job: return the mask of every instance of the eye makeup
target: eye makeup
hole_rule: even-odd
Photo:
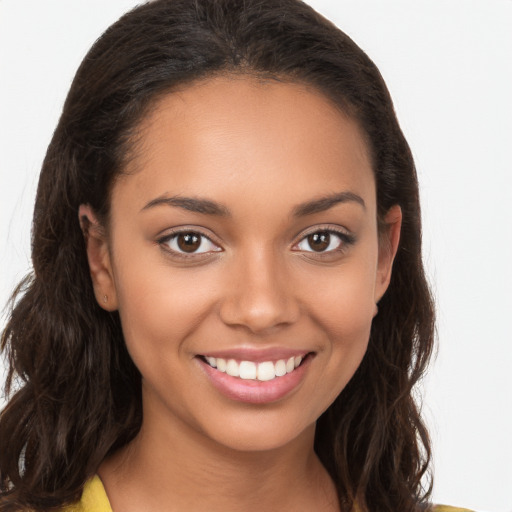
[[[354,244],[356,240],[353,234],[338,227],[329,225],[325,226],[316,226],[305,233],[301,235],[299,242],[293,246],[298,250],[308,252],[313,252],[319,254],[342,250],[345,247]]]
[[[196,261],[205,259],[213,253],[223,252],[223,249],[208,236],[203,233],[196,227],[183,227],[172,231],[157,239],[157,242],[164,251],[174,258],[179,258],[183,260],[192,260]]]
[[[164,251],[172,257],[184,260],[202,261],[216,253],[223,252],[223,248],[210,237],[202,232],[195,225],[172,230],[156,240]],[[331,225],[313,226],[300,236],[299,241],[292,246],[292,252],[307,253],[307,257],[317,259],[334,258],[338,257],[357,241],[352,233]]]

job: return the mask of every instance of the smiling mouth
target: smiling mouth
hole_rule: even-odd
[[[270,381],[284,376],[291,373],[300,366],[309,355],[309,353],[302,356],[298,355],[287,359],[282,359],[275,361],[271,361],[255,362],[246,360],[238,361],[234,359],[227,359],[208,356],[200,356],[202,360],[211,367],[222,373],[245,380]]]

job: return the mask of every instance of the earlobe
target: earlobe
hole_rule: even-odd
[[[394,205],[387,213],[384,219],[384,227],[383,231],[379,236],[379,251],[375,300],[376,304],[381,299],[388,287],[391,279],[392,268],[393,262],[399,246],[402,218],[402,212],[399,205]]]
[[[90,272],[96,299],[100,307],[108,311],[114,311],[118,308],[115,286],[107,237],[104,228],[99,222],[91,206],[83,203],[79,208],[78,216],[85,242]]]

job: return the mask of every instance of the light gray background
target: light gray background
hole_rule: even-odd
[[[425,258],[439,308],[439,355],[424,386],[424,411],[430,425],[435,449],[435,501],[491,512],[512,512],[512,337],[510,328],[512,275],[512,183],[510,160],[512,140],[512,0],[310,0],[310,4],[351,35],[378,65],[394,97],[398,116],[415,155],[420,177],[423,205]],[[30,219],[39,169],[72,77],[83,55],[102,31],[122,13],[139,2],[131,0],[0,0],[0,306],[4,305],[13,286],[30,267],[29,248]]]

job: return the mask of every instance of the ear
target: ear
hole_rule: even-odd
[[[79,221],[84,237],[91,277],[96,299],[100,307],[108,311],[115,311],[118,307],[118,303],[116,293],[108,242],[104,227],[100,224],[91,206],[87,204],[82,204],[79,208]]]
[[[388,287],[391,279],[392,267],[399,243],[402,220],[402,212],[399,205],[394,205],[387,213],[384,219],[384,225],[379,236],[379,249],[375,298],[376,304],[381,299]]]

